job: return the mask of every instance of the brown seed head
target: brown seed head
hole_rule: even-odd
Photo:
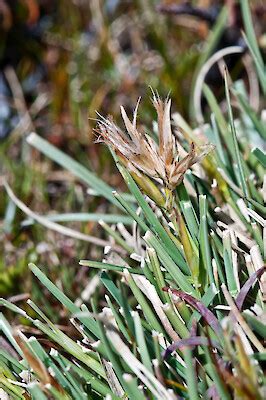
[[[210,152],[214,146],[210,144],[202,146],[196,146],[193,142],[189,152],[183,159],[179,161],[178,145],[175,137],[172,133],[171,126],[171,118],[170,114],[171,100],[167,99],[163,101],[153,93],[153,103],[157,112],[158,120],[158,126],[159,144],[156,143],[149,135],[139,132],[136,123],[139,100],[133,114],[133,122],[130,121],[123,107],[121,105],[121,113],[126,129],[127,133],[121,130],[114,122],[111,118],[100,117],[97,131],[99,135],[98,142],[104,142],[112,147],[113,150],[119,155],[126,166],[132,171],[138,174],[140,171],[163,184],[170,190],[174,190],[180,183],[183,179],[185,172],[194,164],[198,162]]]

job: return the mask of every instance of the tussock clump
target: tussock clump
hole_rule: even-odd
[[[97,280],[89,282],[80,299],[74,304],[35,264],[30,264],[31,271],[40,282],[61,304],[68,313],[76,334],[68,335],[66,330],[54,324],[32,301],[28,301],[27,312],[3,298],[0,304],[18,314],[35,328],[36,337],[26,337],[21,331],[12,329],[4,316],[0,314],[0,326],[9,344],[0,347],[0,385],[6,397],[12,399],[94,399],[101,398],[145,400],[204,399],[263,399],[265,392],[264,363],[265,359],[265,231],[265,174],[266,156],[261,148],[252,148],[249,139],[255,132],[260,143],[266,140],[261,118],[246,105],[248,100],[230,80],[225,70],[225,94],[227,114],[223,114],[208,87],[205,92],[212,113],[211,122],[201,127],[201,138],[179,117],[182,130],[178,142],[172,131],[169,98],[164,102],[154,95],[153,101],[158,115],[158,140],[137,130],[137,106],[131,123],[122,107],[121,111],[126,128],[126,133],[110,119],[100,118],[98,130],[100,140],[110,146],[112,153],[129,191],[122,194],[116,192],[93,174],[36,135],[30,135],[28,142],[64,166],[113,204],[118,211],[100,224],[106,233],[106,240],[93,242],[105,248],[102,261],[81,260],[80,264],[100,271]],[[257,68],[262,91],[265,85],[262,74],[262,67],[254,37],[249,29],[247,40]],[[49,224],[46,218],[30,213],[32,218],[66,235],[75,235],[59,224]],[[240,111],[238,121],[234,118],[231,106],[232,95]],[[95,288],[100,282],[108,294],[99,300]],[[31,212],[8,189],[13,201],[26,213]],[[93,241],[88,235],[80,235],[80,240]],[[248,13],[247,2],[243,1],[243,12]]]

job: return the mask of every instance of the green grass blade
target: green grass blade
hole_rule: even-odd
[[[40,390],[40,386],[35,382],[33,382],[29,384],[28,387],[27,387],[31,395],[32,399],[33,400],[48,400],[48,399],[41,389]]]
[[[254,127],[258,132],[265,141],[266,139],[266,130],[265,125],[258,117],[256,113],[249,104],[247,100],[244,95],[237,90],[235,90],[232,92],[236,95],[243,112],[244,116],[246,113],[250,119],[251,120]]]
[[[123,272],[123,271],[126,267],[128,271],[132,274],[136,274],[143,275],[144,273],[142,269],[140,268],[127,268],[126,266],[122,266],[106,263],[94,261],[86,260],[80,260],[79,264],[83,266],[87,266],[87,267],[99,269],[103,271],[105,270],[112,271]]]
[[[203,92],[205,96],[209,106],[213,113],[221,134],[227,146],[227,148],[231,155],[233,154],[232,151],[233,141],[231,135],[229,134],[229,130],[225,119],[218,103],[214,95],[210,89],[205,83],[203,87]]]
[[[252,150],[252,153],[258,160],[262,165],[265,169],[266,167],[266,153],[260,149],[258,148],[256,148]]]
[[[245,39],[252,56],[257,70],[257,74],[259,79],[260,84],[264,94],[266,93],[266,85],[265,68],[263,64],[261,64],[258,58],[256,53],[255,53],[253,48],[245,34],[243,34],[243,35]]]
[[[40,151],[55,162],[57,163],[71,172],[76,176],[83,181],[90,187],[94,189],[103,197],[107,199],[112,203],[119,207],[120,207],[119,203],[115,200],[112,193],[113,189],[103,181],[85,167],[76,161],[54,146],[44,139],[39,136],[35,133],[32,133],[28,136],[27,141],[28,143]]]
[[[56,285],[52,283],[38,267],[32,263],[30,263],[29,266],[31,270],[34,274],[47,289],[57,298],[59,302],[67,308],[71,314],[75,315],[80,313],[80,308],[75,305],[63,292],[58,289]],[[86,318],[81,316],[82,317],[78,317],[83,324],[97,337],[99,337],[99,331],[96,324],[95,320],[91,317],[87,316]]]
[[[19,355],[23,358],[23,353],[13,336],[12,332],[12,328],[2,313],[0,313],[0,331],[2,331]],[[6,306],[7,302],[7,301],[0,299],[0,305]]]
[[[131,192],[135,197],[145,216],[151,227],[152,232],[159,237],[167,250],[172,259],[182,268],[182,270],[188,273],[189,271],[188,267],[181,253],[169,236],[152,210],[144,198],[135,182],[129,173],[125,168],[118,164],[119,169],[123,177]]]
[[[219,292],[214,284],[211,284],[205,292],[201,299],[202,304],[208,308],[209,308],[211,304],[212,304],[214,299]],[[202,316],[199,312],[195,311],[194,311],[190,318],[189,322],[188,323],[188,327],[191,328],[193,321],[193,320],[200,321],[200,320],[202,317]]]
[[[261,55],[257,41],[256,35],[253,27],[253,23],[250,10],[249,1],[247,0],[241,0],[240,2],[242,13],[246,35],[244,35],[249,48],[253,57],[257,70],[261,85],[263,89],[264,93],[266,93],[266,85],[265,68],[262,56]]]
[[[211,251],[209,241],[208,229],[207,220],[207,199],[205,195],[200,195],[199,197],[200,215],[200,228],[199,235],[200,249],[200,253],[202,258],[201,262],[205,267],[209,279],[209,283],[213,283],[214,285],[214,279],[211,260]]]
[[[140,290],[132,277],[126,269],[125,272],[126,279],[131,290],[137,300],[138,304],[140,305],[143,312],[147,321],[148,321],[153,330],[157,331],[158,332],[164,333],[164,330],[161,325],[158,321],[153,311],[147,301],[141,290]]]
[[[192,400],[198,400],[200,399],[197,385],[197,379],[195,367],[194,363],[194,359],[191,348],[187,347],[183,349],[183,351],[185,363],[186,363],[186,381],[188,385],[188,391],[189,399]]]
[[[238,143],[233,115],[230,98],[229,88],[228,81],[228,73],[226,69],[225,70],[224,76],[225,80],[225,91],[227,103],[231,132],[233,140],[234,161],[235,161],[238,167],[238,170],[240,178],[240,182],[242,190],[246,198],[247,196],[248,198],[248,188],[244,171],[242,158],[238,144]]]
[[[234,273],[232,258],[232,245],[229,231],[223,233],[223,238],[224,254],[223,252],[225,270],[227,286],[231,295],[234,297],[237,295],[238,291],[237,285]]]
[[[139,314],[135,311],[133,317],[134,322],[135,330],[136,341],[139,349],[139,353],[142,361],[146,368],[152,373],[153,373],[152,365],[150,356],[145,339],[144,333]]]
[[[47,220],[57,222],[97,222],[101,220],[107,223],[115,224],[119,223],[123,223],[125,225],[130,225],[133,223],[133,219],[131,217],[124,215],[109,214],[89,213],[66,213],[64,214],[41,215],[47,219]],[[29,218],[22,222],[22,226],[28,226],[34,224],[34,220]]]
[[[103,221],[99,221],[99,223],[104,230],[114,239],[117,244],[118,244],[130,254],[134,252],[134,248],[127,243],[116,230],[111,227]]]
[[[266,338],[266,324],[261,320],[257,317],[250,315],[252,314],[246,311],[243,315],[245,319],[248,323],[251,328],[265,340]]]
[[[247,0],[241,0],[240,3],[244,24],[245,29],[247,37],[252,48],[261,65],[263,65],[263,60],[259,49],[255,32],[253,27],[253,23],[250,10],[249,1]]]
[[[105,272],[104,271],[101,275],[101,281],[118,304],[123,308],[123,305],[121,293],[118,289],[116,285],[114,283],[112,278]]]
[[[169,255],[164,249],[164,248],[150,231],[145,234],[144,239],[150,247],[154,248],[160,260],[163,267],[169,272],[173,279],[176,283],[183,291],[189,293],[194,295],[192,296],[198,297],[197,293],[190,283],[188,282],[188,278],[180,269],[178,265],[174,263],[174,262]]]

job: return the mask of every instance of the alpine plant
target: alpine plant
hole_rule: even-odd
[[[63,282],[54,282],[45,274],[45,266],[28,265],[34,276],[44,288],[45,295],[49,292],[56,298],[69,318],[68,326],[57,325],[31,300],[19,307],[14,302],[4,299],[0,300],[4,313],[0,315],[0,398],[20,400],[73,399],[81,400],[94,399],[167,400],[182,399],[261,400],[265,398],[266,278],[265,274],[266,244],[265,110],[255,111],[250,106],[243,82],[233,82],[224,70],[225,100],[222,109],[210,88],[205,85],[204,92],[211,116],[204,124],[193,130],[178,113],[171,115],[171,101],[153,94],[153,104],[157,112],[157,123],[148,133],[137,125],[138,102],[131,122],[122,106],[121,111],[125,129],[118,127],[112,118],[99,117],[97,130],[98,141],[108,145],[128,188],[125,193],[113,189],[90,171],[34,133],[28,136],[28,143],[70,171],[108,202],[110,213],[99,220],[104,238],[96,238],[74,230],[35,213],[19,200],[6,183],[7,193],[18,208],[37,222],[66,236],[71,236],[104,249],[101,260],[80,260],[81,267],[90,269],[80,299],[70,299],[62,292]],[[265,68],[256,43],[252,26],[246,26],[250,20],[248,2],[243,0],[241,4],[247,35],[246,40],[254,63],[253,78],[256,73],[262,92],[266,89]],[[17,313],[21,324],[5,319],[11,313]]]

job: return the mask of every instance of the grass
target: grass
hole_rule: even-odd
[[[98,233],[98,224],[90,218],[80,220],[79,214],[123,214],[109,204],[115,201],[110,190],[108,203],[93,189],[87,194],[87,182],[65,171],[29,146],[26,141],[26,136],[33,131],[84,166],[87,171],[87,180],[92,178],[91,172],[102,178],[102,189],[101,194],[105,194],[106,183],[113,187],[123,187],[123,180],[117,173],[108,150],[102,146],[94,146],[95,136],[92,131],[96,110],[104,115],[111,114],[118,119],[120,103],[132,110],[139,96],[143,95],[141,118],[144,123],[151,123],[154,113],[149,97],[144,95],[149,85],[166,97],[170,88],[175,108],[184,114],[188,114],[189,84],[201,52],[195,43],[202,44],[201,25],[195,23],[196,32],[182,28],[174,19],[163,16],[156,9],[157,0],[152,0],[145,4],[135,1],[126,8],[122,0],[112,7],[113,2],[99,2],[94,0],[86,4],[68,2],[67,13],[65,7],[58,3],[51,8],[41,5],[41,20],[36,22],[41,34],[41,44],[34,37],[30,52],[28,41],[24,41],[15,54],[22,53],[18,65],[3,72],[7,80],[7,103],[15,120],[20,122],[12,127],[11,117],[7,122],[12,128],[8,137],[0,142],[1,174],[5,176],[17,197],[38,213],[49,218],[52,211],[61,214],[76,214],[77,218],[65,224],[92,236]],[[83,281],[75,254],[80,253],[80,258],[93,257],[96,261],[102,254],[97,247],[73,240],[62,243],[62,236],[42,228],[39,224],[24,225],[25,216],[9,199],[4,190],[0,190],[1,239],[0,252],[6,255],[0,261],[0,291],[6,296],[12,296],[22,292],[29,293],[40,302],[39,289],[32,280],[27,268],[28,260],[44,263],[55,279],[64,277],[65,289],[70,296],[78,297]],[[16,7],[14,20],[25,21],[29,4],[19,0],[20,7]],[[29,93],[29,82],[35,79],[35,71],[46,71],[45,79],[39,81]],[[3,37],[3,47],[8,44]],[[179,92],[188,94],[181,98]],[[22,284],[26,276],[27,285]]]
[[[0,299],[4,313],[0,315],[0,327],[3,337],[3,345],[0,349],[0,387],[12,399],[137,399],[193,399],[209,398],[232,399],[263,399],[265,388],[264,366],[265,360],[265,323],[264,319],[265,285],[265,156],[261,144],[265,138],[261,116],[250,108],[245,93],[239,94],[239,83],[232,83],[229,74],[224,71],[224,94],[227,112],[223,112],[209,87],[203,90],[212,115],[200,129],[201,135],[175,113],[170,126],[170,102],[153,99],[158,115],[158,123],[146,130],[152,135],[143,137],[143,128],[123,116],[126,127],[118,128],[112,120],[101,119],[97,132],[110,149],[116,165],[125,183],[126,190],[115,191],[90,170],[34,133],[29,134],[25,143],[41,152],[88,186],[93,196],[105,199],[101,226],[107,234],[104,239],[65,226],[60,222],[73,221],[74,217],[70,210],[58,215],[32,212],[14,193],[9,185],[5,185],[11,201],[7,209],[5,222],[6,230],[14,219],[13,203],[29,217],[24,224],[42,224],[48,229],[72,238],[79,234],[79,238],[97,246],[97,260],[87,260],[77,248],[74,257],[84,269],[94,270],[87,279],[85,289],[75,297],[71,291],[71,274],[56,280],[41,262],[28,264],[39,295],[18,306],[14,299]],[[256,66],[258,62],[258,52],[252,32],[247,30],[247,35]],[[89,221],[94,218],[84,210],[75,217],[80,221]],[[21,325],[10,324],[10,315],[17,315]],[[249,17],[246,2],[242,7],[246,22]],[[250,137],[256,137],[257,146],[251,145]],[[51,295],[55,302],[45,301]],[[98,250],[104,246],[104,255]]]

